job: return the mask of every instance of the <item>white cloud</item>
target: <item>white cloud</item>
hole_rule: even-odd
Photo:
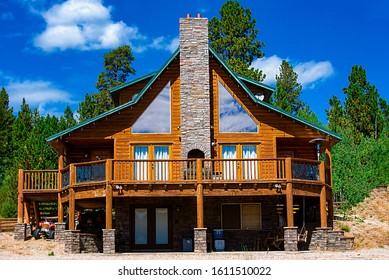
[[[38,80],[17,80],[19,81],[10,80],[8,85],[4,86],[9,96],[10,103],[10,107],[14,107],[14,111],[18,111],[22,103],[22,99],[25,98],[26,101],[32,109],[37,108],[41,114],[63,115],[63,112],[58,112],[56,106],[61,103],[64,104],[72,104],[77,103],[71,99],[71,94],[59,88],[50,81]]]
[[[325,61],[321,62],[309,61],[311,62],[300,63],[294,66],[294,70],[298,75],[298,81],[304,86],[310,87],[314,87],[316,83],[325,79],[333,75],[334,73],[334,69],[330,61]]]
[[[275,55],[272,56],[267,58],[265,57],[260,59],[256,59],[253,63],[252,65],[254,68],[262,70],[266,75],[264,82],[265,83],[271,84],[275,84],[276,80],[276,75],[280,74],[279,73],[279,68],[282,62],[282,59]]]
[[[319,62],[311,61],[308,62],[301,62],[294,65],[293,64],[294,70],[298,75],[298,82],[302,84],[303,87],[313,88],[317,83],[326,79],[334,74],[334,69],[330,61],[325,61]],[[279,69],[283,59],[276,55],[270,56],[272,57],[258,59],[253,62],[252,66],[263,71],[266,75],[264,82],[268,84],[276,84],[276,77],[279,73]],[[286,60],[290,63],[289,59],[284,59]]]
[[[171,40],[162,36],[154,39],[150,39],[140,33],[136,26],[129,26],[122,21],[114,22],[111,17],[112,6],[104,6],[102,0],[68,0],[60,4],[56,4],[46,11],[38,13],[45,19],[46,25],[46,29],[36,36],[34,40],[34,45],[39,48],[48,52],[58,50],[76,49],[81,50],[112,49],[122,45],[130,45],[135,53],[141,53],[149,49],[164,50],[172,52],[178,47],[178,37]]]
[[[34,45],[46,51],[73,49],[85,50],[114,48],[125,44],[129,44],[131,39],[142,39],[143,37],[139,33],[137,28],[128,26],[122,21],[117,22],[113,22],[110,15],[111,7],[105,7],[101,0],[68,0],[62,3],[52,6],[48,11],[41,13],[47,24],[46,29],[35,38]]]

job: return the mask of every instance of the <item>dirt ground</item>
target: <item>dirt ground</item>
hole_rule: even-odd
[[[56,259],[82,260],[101,259],[121,260],[122,259],[142,259],[146,260],[159,259],[171,260],[194,259],[243,259],[247,260],[254,259],[284,260],[351,260],[355,259],[364,260],[389,260],[389,188],[381,188],[373,191],[370,196],[357,206],[341,217],[343,219],[336,223],[336,227],[348,231],[347,234],[355,237],[355,242],[354,249],[350,251],[338,252],[323,252],[303,251],[290,253],[281,251],[259,252],[217,252],[204,254],[184,253],[133,253],[103,254],[68,254],[64,253],[64,247],[63,243],[52,240],[46,240],[42,239],[38,240],[32,239],[25,241],[14,241],[12,232],[4,232],[0,233],[0,260],[37,259],[43,260]]]

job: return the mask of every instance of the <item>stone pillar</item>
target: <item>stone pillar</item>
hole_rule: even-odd
[[[205,158],[211,158],[211,124],[210,117],[211,113],[210,106],[210,84],[209,61],[208,28],[208,19],[199,17],[195,18],[188,17],[180,19],[180,79],[181,129],[181,141],[182,147],[181,158],[187,158],[189,150],[198,149],[204,152]]]
[[[25,241],[26,239],[26,231],[27,227],[26,223],[16,223],[14,229],[14,240]]]
[[[206,253],[207,251],[207,242],[206,238],[207,232],[207,228],[195,228],[194,231],[194,252],[197,253]]]
[[[66,223],[62,222],[58,222],[56,223],[55,224],[55,233],[54,237],[55,241],[57,241],[61,242],[65,241],[65,235]]]
[[[284,251],[288,252],[297,251],[298,251],[298,232],[297,234],[298,227],[284,227]]]
[[[115,229],[103,229],[103,253],[108,254],[114,254],[115,252]]]
[[[65,230],[65,253],[76,254],[74,253],[79,253],[81,252],[80,237],[80,231],[78,230]]]

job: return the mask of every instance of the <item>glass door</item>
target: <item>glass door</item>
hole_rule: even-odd
[[[132,227],[133,231],[131,244],[132,242],[133,249],[138,250],[171,249],[171,232],[169,211],[169,207],[161,207],[150,206],[146,207],[133,208],[132,215]]]
[[[223,169],[223,179],[226,180],[236,180],[237,178],[237,160],[236,162],[237,154],[237,149],[235,145],[223,145],[222,147],[222,151],[223,165],[222,163]]]

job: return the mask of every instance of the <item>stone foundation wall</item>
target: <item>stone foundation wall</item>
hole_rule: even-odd
[[[65,230],[65,241],[64,239],[65,247],[65,253],[73,254],[80,253],[81,251],[80,231],[78,230]]]
[[[99,253],[103,252],[103,249],[102,238],[95,234],[85,233],[80,233],[80,252],[83,253]]]
[[[318,251],[339,251],[352,250],[354,243],[354,237],[348,237],[344,236],[344,231],[336,231],[329,228],[317,228],[317,230],[312,232],[311,242],[309,246],[309,250]]]

